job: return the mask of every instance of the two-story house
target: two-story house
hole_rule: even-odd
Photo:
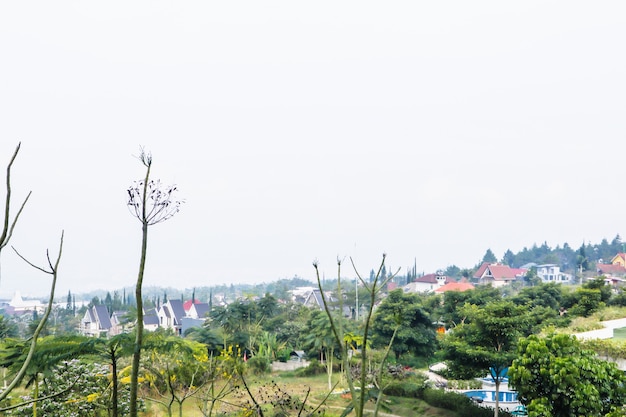
[[[496,288],[508,285],[517,279],[521,279],[527,272],[527,269],[523,268],[512,268],[507,265],[496,263],[491,264],[486,262],[479,267],[473,277],[476,283],[480,284],[491,285]]]
[[[572,282],[572,275],[561,272],[559,266],[555,264],[545,264],[541,265],[535,265],[537,276],[545,283],[560,283],[567,284]]]
[[[104,305],[98,305],[87,309],[83,318],[80,323],[79,331],[82,335],[100,337],[109,335],[112,328],[112,325],[107,307]]]
[[[180,300],[169,300],[157,310],[157,315],[159,319],[159,327],[173,330],[175,334],[180,335],[182,334],[182,320],[185,316],[183,304]]]
[[[427,293],[436,291],[439,288],[445,285],[454,281],[450,278],[444,275],[443,271],[436,271],[438,272],[425,275],[417,278],[413,281],[402,287],[405,293]]]

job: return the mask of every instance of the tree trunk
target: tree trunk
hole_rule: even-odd
[[[131,379],[130,386],[130,417],[138,417],[137,403],[138,393],[138,378],[141,352],[143,336],[143,314],[142,287],[145,265],[147,248],[148,224],[146,220],[142,220],[142,245],[140,265],[135,291],[137,308],[137,314],[136,335],[132,361]]]
[[[496,374],[495,381],[495,402],[494,417],[498,417],[499,413],[499,398],[500,380],[500,376]]]
[[[118,387],[117,368],[117,364],[114,350],[112,352],[111,358],[112,368],[112,417],[118,417]]]

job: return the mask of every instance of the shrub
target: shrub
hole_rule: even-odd
[[[326,369],[324,365],[317,360],[314,359],[309,362],[309,365],[306,367],[297,369],[295,372],[296,376],[312,376],[326,373]]]
[[[290,357],[290,352],[292,352],[288,349],[281,349],[283,350],[279,350],[276,356],[277,356],[277,360],[281,362],[285,362],[289,361]]]
[[[254,374],[258,375],[270,372],[271,368],[271,363],[268,357],[256,355],[251,358],[247,361],[248,366]]]
[[[412,398],[422,398],[424,390],[426,389],[426,385],[415,382],[398,381],[394,381],[389,384],[383,389],[383,393],[386,395],[401,397]]]
[[[450,392],[438,389],[426,389],[424,392],[424,401],[425,401],[432,406],[447,409],[456,412],[458,417],[493,417],[493,411],[491,408],[481,407],[475,404],[470,398],[463,394],[454,392]],[[510,417],[509,413],[502,410],[500,412],[500,416],[505,417]]]

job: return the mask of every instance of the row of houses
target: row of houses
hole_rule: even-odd
[[[443,271],[425,275],[416,279],[402,288],[406,292],[429,293],[443,293],[447,291],[466,291],[474,288],[474,284],[479,285],[490,285],[497,288],[509,285],[515,281],[523,280],[530,268],[535,268],[537,276],[542,282],[549,283],[561,283],[566,284],[572,282],[572,275],[561,272],[559,266],[555,264],[542,264],[544,265],[530,264],[526,265],[522,268],[512,268],[506,265],[499,263],[490,263],[484,262],[477,270],[470,281],[464,278],[460,282],[444,275]]]
[[[535,269],[537,277],[544,283],[551,283],[568,284],[573,283],[574,277],[570,274],[562,272],[557,264],[538,264],[532,263],[525,265],[521,268],[514,268],[498,263],[489,263],[485,262],[478,269],[472,277],[472,282],[481,285],[490,285],[497,288],[509,285],[514,282],[523,279],[531,268]],[[474,288],[474,285],[466,280],[457,281],[444,275],[441,270],[436,273],[425,275],[404,286],[403,291],[408,292],[430,293],[428,292],[442,293],[449,291],[463,291]],[[596,270],[597,274],[604,277],[607,284],[612,285],[626,284],[626,253],[619,253],[611,259],[610,263],[596,263]]]
[[[474,284],[479,285],[490,285],[497,288],[509,285],[518,280],[523,280],[530,268],[534,268],[537,276],[542,282],[568,284],[573,282],[573,275],[562,272],[557,264],[528,264],[520,268],[514,268],[498,263],[490,263],[484,262],[470,280],[464,279],[457,281],[444,275],[443,271],[425,275],[402,287],[406,293],[444,293],[448,291],[466,291],[475,288]],[[188,328],[202,326],[209,312],[209,304],[190,300],[183,303],[181,300],[170,300],[155,309],[146,311],[144,315],[144,329],[151,331],[161,328],[170,329],[176,334],[182,335]],[[124,313],[116,312],[110,314],[105,305],[98,305],[87,310],[80,324],[80,333],[93,336],[112,336],[126,331]],[[607,283],[626,282],[626,253],[618,253],[609,264],[597,263],[597,273],[606,277]],[[319,289],[314,287],[301,287],[291,291],[292,301],[312,308],[323,308],[322,295]],[[358,316],[358,312],[345,306],[344,316]],[[335,301],[332,292],[325,292],[324,295],[329,302]],[[388,290],[392,290],[398,287],[396,283],[389,283]]]
[[[181,335],[190,327],[201,327],[209,313],[209,304],[190,300],[183,303],[181,300],[168,300],[167,302],[156,308],[144,312],[143,322],[145,331],[154,331],[160,328],[173,330],[174,334]],[[127,331],[129,326],[127,318],[127,312],[116,312],[110,313],[105,305],[98,305],[88,308],[80,323],[79,332],[87,336],[113,336]]]

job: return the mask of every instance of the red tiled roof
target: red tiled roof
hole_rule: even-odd
[[[517,276],[525,274],[527,270],[522,268],[510,268],[508,265],[483,263],[474,275],[474,278],[483,278],[484,276],[488,276],[493,277],[494,280],[506,280],[515,279]]]
[[[614,264],[597,264],[597,271],[601,273],[611,273],[622,274],[626,273],[626,268],[620,265]]]
[[[474,289],[475,287],[471,283],[462,281],[460,282],[451,282],[444,285],[436,289],[435,292],[440,293],[442,293],[448,291],[459,291],[461,292]]]
[[[189,311],[192,305],[192,300],[186,300],[183,305],[184,311]],[[196,299],[194,300],[194,304],[200,304],[201,302],[200,300]]]

